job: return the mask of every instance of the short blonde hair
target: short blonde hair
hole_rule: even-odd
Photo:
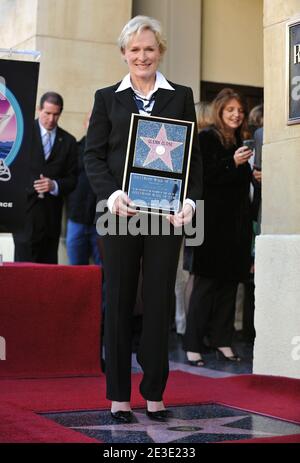
[[[135,16],[125,25],[119,37],[118,41],[118,45],[122,53],[124,53],[126,47],[129,42],[134,34],[138,34],[145,30],[149,30],[153,32],[156,38],[159,48],[161,55],[166,51],[166,41],[162,35],[162,29],[161,25],[159,21],[153,18],[146,16]]]

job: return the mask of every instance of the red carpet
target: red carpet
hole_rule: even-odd
[[[282,377],[274,377],[255,375],[245,375],[219,379],[213,379],[189,374],[178,371],[171,371],[164,399],[167,405],[183,405],[207,403],[218,403],[261,414],[298,423],[300,423],[300,381]],[[18,410],[22,407],[25,414],[24,409],[37,412],[94,409],[108,409],[109,403],[105,398],[105,377],[78,378],[67,378],[43,380],[0,380],[0,399],[2,404],[14,404],[13,410],[5,411],[5,415],[0,420],[0,436],[2,436],[2,427],[11,429],[6,432],[6,442],[12,442],[8,439],[15,439],[15,425],[19,430],[23,426],[18,417]],[[138,386],[142,375],[133,375],[133,384],[132,403],[134,407],[145,407],[145,402],[138,392]],[[44,439],[58,438],[62,443],[74,437],[63,433],[55,437],[55,429],[51,428],[49,437],[44,435]],[[33,434],[31,442],[39,442],[43,436]],[[82,442],[81,435],[77,434],[77,442]],[[31,414],[28,424],[33,420],[35,415]],[[290,439],[298,438],[291,435]],[[44,420],[41,416],[36,418]],[[15,421],[11,418],[15,415]]]
[[[6,361],[0,361],[0,377],[21,378],[62,377],[79,375],[84,376],[99,375],[100,371],[99,354],[100,350],[101,284],[101,269],[97,266],[74,266],[31,264],[6,264],[1,267],[0,289],[1,297],[0,320],[0,336],[4,338],[6,343]]]
[[[82,434],[65,428],[35,413],[39,412],[106,409],[110,404],[105,398],[105,379],[100,370],[101,272],[97,266],[67,266],[20,264],[6,264],[1,269],[0,289],[1,295],[0,326],[0,336],[6,339],[6,359],[0,361],[0,442],[95,442]],[[171,371],[164,398],[166,406],[211,403],[218,403],[300,424],[300,381],[286,378],[248,375],[219,379],[212,379],[177,371]],[[140,375],[132,375],[132,407],[145,407],[145,402],[139,392]],[[293,442],[296,437],[290,436]]]
[[[223,384],[218,394],[218,402],[238,408],[252,411],[273,417],[276,417],[300,423],[300,380],[283,377],[256,375],[243,375],[216,380]]]
[[[56,423],[34,413],[11,404],[0,404],[0,443],[79,443],[91,443],[95,442],[99,443],[99,441],[90,438],[72,430],[59,425]]]

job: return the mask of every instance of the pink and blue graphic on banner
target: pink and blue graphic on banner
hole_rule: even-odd
[[[24,227],[29,194],[32,183],[30,167],[30,156],[36,101],[39,67],[40,63],[8,59],[0,59],[0,232],[14,232],[20,230]]]
[[[7,181],[11,180],[11,174],[9,168],[17,156],[21,146],[24,133],[24,125],[22,113],[19,105],[15,97],[11,91],[0,82],[0,181]]]

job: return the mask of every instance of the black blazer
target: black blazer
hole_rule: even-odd
[[[115,93],[120,83],[118,83],[110,87],[98,90],[95,95],[95,100],[88,131],[85,155],[85,161],[86,171],[92,187],[97,196],[97,200],[106,200],[115,191],[122,188],[122,183],[131,117],[131,113],[138,113],[138,109],[133,98],[131,88]],[[153,116],[157,116],[192,121],[196,123],[196,119],[192,92],[190,88],[169,82],[175,90],[158,89],[152,113]],[[201,199],[202,189],[202,167],[196,125],[195,126],[187,197],[195,201]]]
[[[38,120],[35,120],[31,150],[30,177],[27,192],[27,211],[26,224],[24,232],[26,236],[23,238],[28,239],[35,235],[43,233],[54,238],[58,238],[60,234],[63,202],[63,196],[68,194],[75,188],[77,179],[77,149],[75,137],[59,127],[57,129],[55,141],[49,158],[45,160],[39,126]],[[39,199],[37,194],[33,187],[33,181],[39,179],[40,174],[57,181],[59,192],[59,196],[54,196],[49,193],[45,194],[44,199]]]

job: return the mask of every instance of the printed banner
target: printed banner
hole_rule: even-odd
[[[25,217],[26,201],[26,189],[29,179],[30,150],[35,110],[39,67],[39,63],[0,59],[0,231],[13,232],[23,227]]]

